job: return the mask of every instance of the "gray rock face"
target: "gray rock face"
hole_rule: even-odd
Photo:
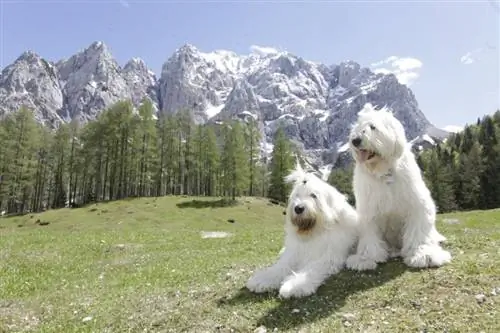
[[[112,56],[105,45],[101,42],[95,42],[88,48],[80,52],[66,60],[59,61],[56,65],[59,72],[59,76],[65,99],[64,108],[60,111],[60,115],[67,121],[75,118],[83,122],[95,119],[100,112],[108,106],[122,99],[131,98],[131,90],[122,74],[121,68]]]
[[[232,88],[236,77],[236,69],[237,63],[233,63],[237,56],[231,52],[221,51],[211,54],[205,54],[198,51],[194,46],[187,44],[176,51],[163,66],[159,84],[161,111],[174,113],[182,109],[189,108],[195,112],[195,117],[198,122],[204,122],[220,110]]]
[[[238,55],[233,52],[221,50],[208,53],[202,52],[192,45],[187,44],[178,49],[164,64],[159,79],[141,59],[135,58],[120,67],[104,43],[96,42],[68,59],[58,61],[55,65],[32,52],[25,52],[12,64],[4,69],[0,77],[0,114],[16,110],[23,104],[35,110],[38,120],[52,127],[75,118],[84,122],[93,120],[104,109],[119,100],[128,99],[138,106],[145,97],[152,101],[158,112],[171,113],[186,108],[194,111],[195,121],[202,123],[215,121],[222,122],[230,118],[243,119],[250,116],[257,120],[264,135],[263,150],[270,151],[273,134],[279,126],[283,126],[287,135],[308,155],[310,163],[318,167],[342,163],[346,159],[344,146],[351,125],[355,120],[360,109],[368,102],[377,107],[387,106],[395,112],[396,117],[402,121],[409,139],[421,138],[414,143],[421,143],[423,137],[430,129],[437,133],[419,108],[415,97],[408,87],[399,83],[394,75],[376,74],[352,60],[329,66],[308,61],[291,53],[269,50],[265,52],[255,51],[247,55]]]
[[[130,91],[132,101],[134,105],[140,105],[145,97],[149,98],[152,103],[158,110],[159,100],[156,75],[150,70],[142,59],[138,58],[132,58],[123,68],[122,75]]]
[[[14,63],[6,67],[2,72],[0,76],[0,115],[19,109],[23,105],[31,109],[37,110],[36,115],[37,121],[52,126],[56,126],[63,121],[59,116],[57,112],[62,108],[64,99],[59,80],[57,68],[52,64],[31,51],[27,51],[22,54]]]
[[[93,120],[103,109],[120,100],[130,99],[137,107],[145,96],[153,100],[153,105],[158,108],[159,103],[157,89],[157,80],[154,74],[141,59],[135,58],[131,60],[122,68],[118,64],[104,43],[96,42],[69,58],[55,63],[44,59],[32,51],[28,51],[22,54],[15,62],[4,69],[0,77],[0,116],[18,109],[23,105],[35,111],[35,116],[37,120],[51,127],[56,127],[61,123],[76,119],[83,123]]]

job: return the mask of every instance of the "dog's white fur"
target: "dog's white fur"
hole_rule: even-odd
[[[307,296],[315,293],[318,287],[330,276],[337,273],[345,267],[345,259],[355,248],[357,218],[355,209],[347,202],[346,197],[335,188],[311,173],[305,172],[298,163],[296,169],[285,178],[286,182],[295,183],[289,197],[285,220],[285,233],[284,248],[277,261],[272,265],[254,273],[247,283],[247,289],[257,293],[269,291],[279,288],[279,293],[282,298],[299,297]],[[295,210],[297,206],[305,208],[302,213],[297,214]],[[309,229],[300,226],[311,226]]]
[[[360,112],[356,123],[350,133],[349,142],[352,154],[356,162],[353,177],[353,187],[360,226],[360,237],[356,252],[347,259],[346,266],[351,269],[360,270],[375,269],[378,263],[384,262],[391,256],[401,256],[407,266],[418,268],[441,266],[451,261],[451,254],[439,245],[447,239],[437,231],[435,226],[436,208],[430,192],[425,184],[411,148],[406,138],[405,131],[400,121],[386,108],[377,111],[371,104],[367,104]],[[374,157],[367,160],[371,151],[376,153]],[[353,143],[353,139],[358,139],[358,147]]]

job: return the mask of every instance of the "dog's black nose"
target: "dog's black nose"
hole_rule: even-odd
[[[362,138],[357,137],[353,139],[351,140],[353,141],[351,141],[354,146],[357,147],[360,145],[362,140],[360,139]]]
[[[296,205],[294,208],[295,213],[297,214],[301,214],[305,209],[306,208],[302,205]]]

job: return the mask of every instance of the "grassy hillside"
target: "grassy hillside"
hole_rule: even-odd
[[[282,246],[283,208],[255,198],[243,199],[241,206],[221,208],[216,199],[176,197],[165,197],[157,199],[150,198],[94,205],[77,209],[65,209],[20,217],[0,218],[0,332],[251,332],[263,325],[269,332],[500,332],[500,210],[454,214],[439,217],[439,228],[449,239],[448,247],[454,255],[453,264],[442,268],[417,271],[408,269],[398,261],[389,262],[374,272],[361,274],[346,271],[330,279],[313,297],[297,300],[281,300],[274,294],[255,296],[242,287],[254,269],[272,263]],[[220,231],[228,233],[226,238],[202,238],[203,232]]]

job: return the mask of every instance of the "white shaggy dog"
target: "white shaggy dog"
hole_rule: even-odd
[[[376,269],[377,263],[385,262],[389,256],[402,256],[407,266],[418,268],[441,266],[451,261],[451,254],[440,247],[440,243],[446,240],[435,228],[436,208],[430,192],[425,184],[411,148],[407,141],[403,125],[387,109],[375,110],[371,104],[367,104],[360,112],[356,123],[350,133],[349,142],[355,165],[353,180],[353,187],[359,221],[360,237],[356,253],[347,258],[346,267],[358,270]]]
[[[356,228],[357,218],[355,209],[348,203],[344,195],[339,192],[333,187],[313,174],[304,172],[298,163],[295,171],[286,177],[285,181],[295,183],[289,197],[285,221],[285,233],[284,248],[277,261],[271,266],[256,272],[247,283],[247,289],[257,293],[264,292],[279,288],[279,295],[284,298],[308,296],[316,292],[317,288],[330,276],[337,273],[344,268],[346,258],[354,249],[356,238]]]

